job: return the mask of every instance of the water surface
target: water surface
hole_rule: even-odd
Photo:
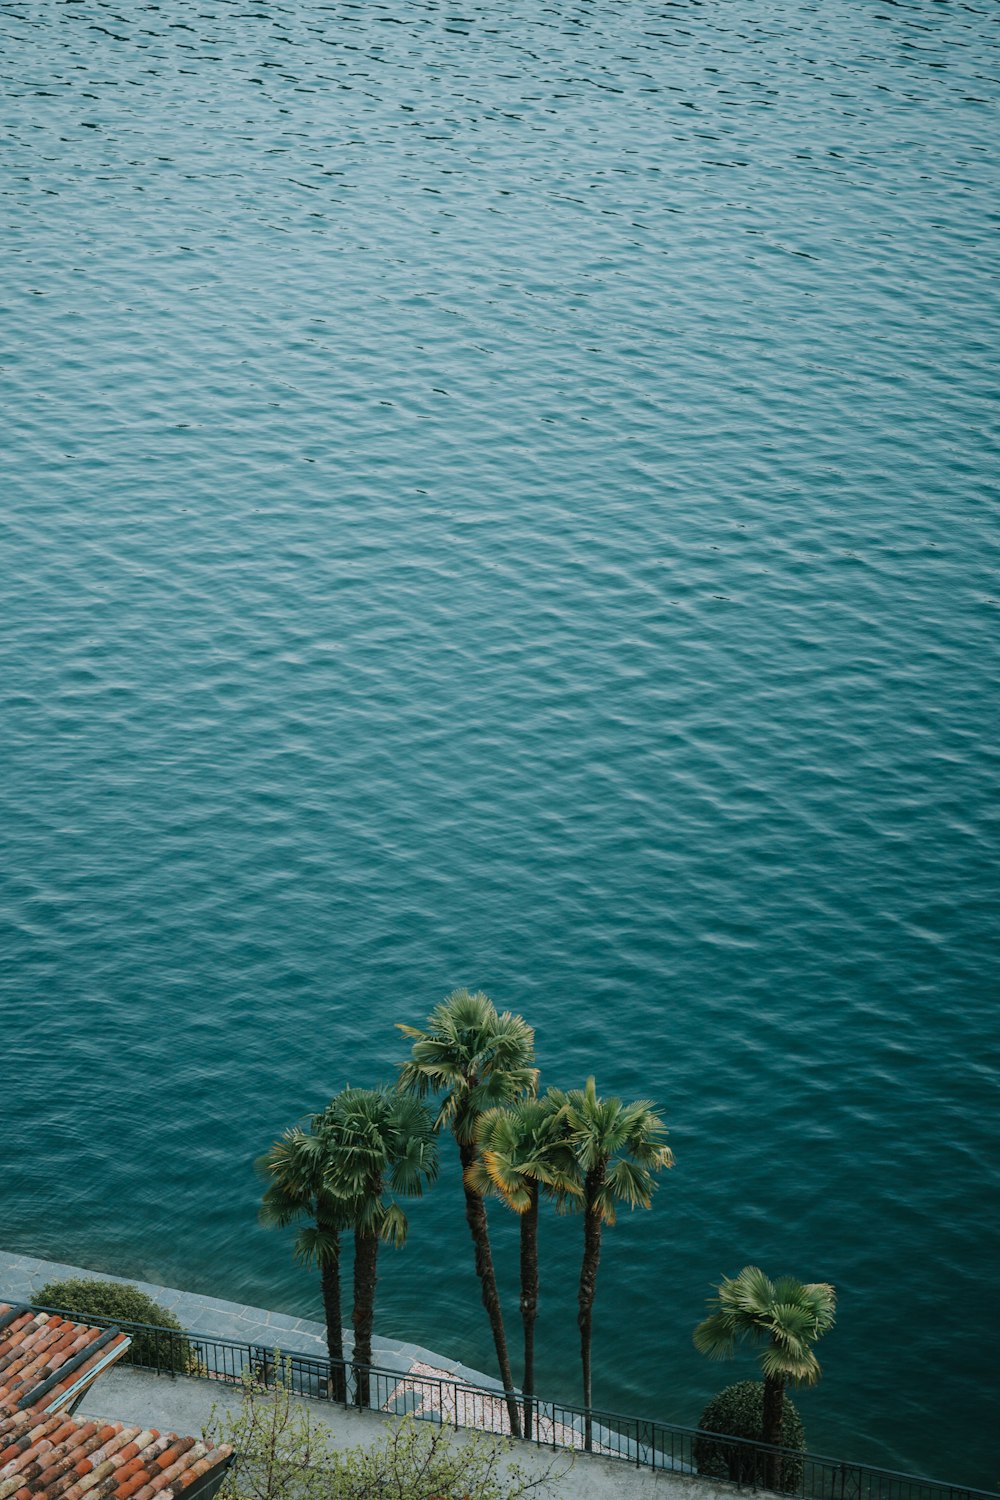
[[[455,984],[481,985],[535,1022],[546,1079],[657,1099],[678,1160],[654,1207],[609,1233],[598,1290],[596,1398],[607,1407],[693,1423],[711,1392],[753,1366],[710,1367],[689,1344],[713,1282],[748,1262],[838,1284],[841,1320],[822,1348],[824,1384],[802,1400],[811,1447],[990,1486],[997,1476],[986,1432],[995,1377],[996,1033],[992,995],[997,564],[994,520],[998,39],[992,8],[940,3],[643,0],[351,4],[23,2],[0,5],[0,94],[3,114],[2,617],[3,1010],[8,1064],[3,1246],[309,1314],[319,1299],[280,1237],[256,1227],[253,1159],[279,1130],[341,1086],[387,1078],[404,1052],[392,1024],[419,1020]],[[450,1156],[449,1182],[417,1209],[407,1252],[385,1258],[380,1327],[486,1367],[490,1354]],[[577,1223],[546,1223],[539,1381],[556,1396],[575,1396]],[[493,1216],[513,1325],[517,1227]]]

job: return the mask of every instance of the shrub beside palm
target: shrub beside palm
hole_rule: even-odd
[[[783,1428],[786,1384],[809,1386],[818,1382],[822,1371],[811,1346],[835,1323],[836,1293],[829,1283],[805,1284],[788,1275],[772,1282],[759,1267],[746,1266],[734,1278],[725,1278],[710,1303],[714,1310],[694,1331],[694,1345],[711,1359],[731,1358],[741,1340],[764,1343],[759,1358],[763,1377],[762,1410],[762,1442],[779,1446]],[[764,1482],[776,1489],[780,1475],[777,1455],[768,1456]]]
[[[132,1337],[131,1345],[122,1362],[150,1368],[185,1373],[195,1366],[196,1356],[177,1318],[132,1284],[88,1278],[74,1278],[49,1282],[38,1290],[33,1299],[36,1305],[64,1312],[76,1319],[98,1318],[103,1323],[141,1326],[124,1328]]]
[[[702,1413],[698,1424],[702,1434],[694,1441],[693,1454],[698,1474],[707,1478],[723,1479],[752,1487],[768,1482],[766,1455],[751,1445],[763,1441],[764,1386],[760,1381],[743,1381],[725,1388],[712,1399]],[[779,1442],[783,1451],[776,1483],[771,1486],[790,1493],[800,1488],[803,1472],[803,1460],[797,1456],[805,1447],[804,1429],[799,1413],[787,1394],[783,1403],[783,1414]],[[729,1443],[708,1434],[721,1434],[746,1441]]]
[[[236,1455],[219,1494],[219,1500],[390,1500],[445,1500],[459,1496],[479,1500],[540,1500],[553,1494],[550,1481],[564,1476],[565,1466],[556,1459],[540,1473],[534,1465],[528,1473],[512,1460],[512,1445],[481,1432],[459,1438],[443,1427],[406,1417],[388,1427],[374,1426],[368,1446],[344,1447],[308,1404],[292,1397],[289,1370],[279,1362],[274,1380],[266,1390],[247,1380],[238,1409],[212,1407],[203,1438],[213,1446],[228,1442]]]

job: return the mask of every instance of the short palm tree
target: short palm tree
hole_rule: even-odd
[[[524,1402],[524,1437],[532,1438],[534,1382],[534,1338],[539,1292],[538,1241],[539,1204],[541,1192],[557,1197],[580,1193],[575,1159],[565,1133],[565,1112],[549,1094],[540,1098],[524,1097],[507,1106],[498,1106],[480,1116],[476,1128],[478,1155],[466,1173],[466,1181],[480,1194],[496,1193],[520,1218],[520,1302],[524,1339],[524,1369],[522,1387]]]
[[[286,1131],[257,1162],[257,1169],[268,1183],[260,1209],[261,1223],[278,1228],[307,1219],[296,1235],[294,1254],[299,1261],[319,1267],[330,1369],[330,1392],[335,1400],[344,1400],[346,1390],[341,1303],[340,1259],[340,1235],[351,1224],[349,1206],[329,1188],[325,1180],[330,1139],[319,1117],[312,1117],[306,1129],[298,1125]]]
[[[836,1295],[834,1287],[826,1283],[805,1284],[787,1275],[773,1282],[757,1266],[746,1266],[734,1278],[724,1278],[715,1297],[708,1304],[716,1309],[694,1329],[694,1345],[710,1358],[723,1359],[733,1356],[737,1343],[745,1339],[765,1343],[759,1357],[764,1383],[762,1442],[769,1445],[780,1446],[784,1417],[784,1394],[786,1383],[810,1386],[818,1381],[822,1371],[811,1346],[835,1323]],[[781,1456],[770,1454],[766,1466],[766,1484],[774,1489]]]
[[[648,1208],[656,1188],[653,1173],[673,1165],[673,1154],[665,1142],[666,1129],[649,1100],[625,1104],[618,1097],[599,1098],[594,1077],[590,1076],[583,1090],[549,1091],[556,1103],[564,1108],[567,1134],[575,1154],[582,1180],[582,1193],[578,1205],[568,1199],[568,1207],[579,1206],[584,1216],[584,1247],[578,1291],[578,1308],[585,1416],[585,1448],[592,1448],[592,1370],[591,1365],[593,1308],[603,1226],[615,1224],[617,1204]]]
[[[413,1041],[411,1059],[400,1067],[399,1088],[423,1098],[432,1092],[442,1096],[434,1128],[450,1127],[457,1142],[463,1178],[466,1216],[473,1242],[482,1298],[490,1322],[513,1435],[520,1436],[520,1417],[513,1381],[482,1195],[465,1177],[476,1159],[475,1128],[479,1116],[492,1107],[508,1103],[537,1088],[537,1070],[534,1066],[534,1031],[523,1019],[508,1012],[499,1014],[485,993],[458,989],[448,996],[429,1016],[424,1029],[402,1025],[398,1028]]]
[[[385,1087],[376,1089],[346,1088],[331,1101],[321,1118],[327,1148],[324,1154],[324,1186],[342,1206],[354,1230],[354,1344],[355,1400],[360,1407],[369,1405],[378,1247],[381,1241],[401,1248],[409,1230],[406,1216],[395,1197],[418,1197],[437,1174],[437,1145],[426,1109],[415,1099]]]

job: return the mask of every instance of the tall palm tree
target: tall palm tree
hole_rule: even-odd
[[[694,1331],[694,1345],[711,1359],[731,1358],[739,1340],[765,1341],[759,1357],[764,1386],[762,1440],[767,1445],[780,1446],[784,1419],[784,1394],[786,1383],[809,1386],[818,1382],[822,1371],[811,1346],[835,1323],[836,1295],[834,1287],[827,1283],[804,1284],[788,1275],[773,1282],[757,1266],[746,1266],[733,1278],[724,1278],[709,1306],[716,1308]],[[765,1483],[774,1489],[780,1470],[780,1455],[768,1454]]]
[[[354,1229],[354,1341],[355,1400],[360,1407],[369,1405],[378,1247],[381,1241],[400,1248],[407,1238],[408,1221],[395,1196],[418,1197],[437,1174],[437,1147],[427,1110],[415,1099],[385,1087],[373,1089],[347,1088],[334,1098],[322,1117],[328,1145],[325,1155],[324,1184],[342,1205]]]
[[[565,1134],[565,1112],[549,1094],[540,1098],[528,1097],[486,1111],[478,1120],[475,1132],[479,1153],[466,1174],[466,1182],[482,1195],[496,1193],[520,1218],[520,1306],[524,1337],[524,1367],[522,1390],[524,1401],[524,1437],[532,1438],[534,1382],[534,1338],[539,1292],[538,1241],[539,1204],[541,1191],[557,1197],[580,1193],[574,1155]]]
[[[340,1277],[341,1233],[350,1225],[350,1207],[327,1186],[326,1177],[329,1137],[320,1116],[311,1117],[307,1129],[298,1125],[286,1131],[255,1164],[268,1184],[258,1213],[263,1224],[279,1228],[303,1220],[310,1220],[299,1229],[293,1248],[296,1259],[319,1267],[330,1369],[330,1393],[334,1400],[343,1400],[346,1395]]]
[[[665,1142],[666,1129],[649,1101],[642,1100],[626,1105],[618,1097],[599,1098],[594,1077],[590,1076],[583,1090],[550,1091],[554,1099],[565,1108],[567,1133],[574,1150],[583,1180],[580,1208],[584,1217],[584,1247],[578,1291],[578,1308],[585,1416],[585,1448],[592,1448],[592,1367],[592,1322],[603,1225],[615,1224],[617,1203],[648,1209],[656,1186],[652,1173],[673,1165],[673,1154]]]
[[[400,1069],[399,1088],[423,1098],[431,1092],[442,1095],[434,1129],[450,1127],[457,1143],[463,1178],[466,1216],[473,1242],[482,1298],[490,1323],[513,1436],[520,1437],[520,1421],[491,1251],[483,1195],[465,1178],[476,1159],[475,1128],[478,1117],[488,1109],[536,1090],[538,1073],[534,1065],[534,1031],[521,1017],[507,1012],[499,1014],[485,993],[458,989],[448,996],[429,1016],[424,1029],[402,1025],[398,1028],[413,1041],[411,1059]]]

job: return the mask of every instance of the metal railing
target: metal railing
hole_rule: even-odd
[[[586,1451],[640,1468],[696,1476],[740,1489],[773,1490],[803,1500],[998,1500],[991,1492],[747,1440],[649,1419],[628,1417],[517,1394],[524,1430],[536,1446],[555,1450]],[[331,1363],[326,1357],[86,1314],[90,1326],[116,1326],[134,1339],[124,1362],[167,1376],[187,1375],[237,1386],[249,1380],[266,1387],[281,1381],[297,1396],[352,1405],[356,1402],[355,1369],[349,1361]],[[441,1374],[403,1373],[373,1366],[368,1368],[369,1406],[376,1411],[407,1415],[457,1429],[468,1428],[509,1436],[510,1428],[505,1392],[499,1384],[472,1385]],[[34,1311],[58,1312],[78,1320],[85,1315],[35,1306]]]

